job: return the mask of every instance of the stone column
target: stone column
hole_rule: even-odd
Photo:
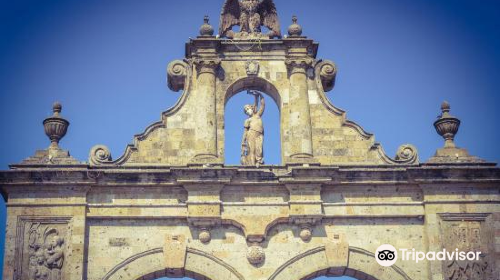
[[[290,87],[289,103],[290,109],[289,125],[290,135],[290,150],[288,153],[290,158],[286,161],[290,163],[309,163],[313,162],[312,134],[307,81],[307,71],[312,64],[313,60],[310,58],[294,58],[286,60],[289,73]]]
[[[218,157],[217,144],[217,132],[216,109],[216,73],[220,63],[220,59],[216,58],[204,59],[194,59],[194,63],[197,71],[196,94],[196,101],[198,104],[198,110],[195,112],[196,116],[196,146],[195,146],[197,153],[192,160],[193,163],[221,163]]]

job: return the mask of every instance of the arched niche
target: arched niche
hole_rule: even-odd
[[[196,249],[191,248],[187,248],[185,266],[183,270],[170,270],[164,266],[164,257],[163,248],[156,248],[132,256],[118,264],[105,275],[101,280],[151,280],[164,277],[177,278],[188,277],[197,280],[216,280],[220,279],[231,280],[244,280],[243,276],[227,263],[212,255]]]
[[[242,91],[249,90],[255,90],[263,92],[269,94],[278,106],[278,108],[281,112],[282,104],[282,99],[280,94],[278,90],[275,85],[265,79],[255,76],[247,76],[249,77],[244,77],[237,80],[232,83],[227,89],[224,96],[224,105],[226,105],[228,100],[235,95]]]
[[[344,267],[331,267],[328,263],[327,257],[325,253],[325,247],[321,246],[307,251],[287,261],[274,272],[267,280],[311,280],[321,276],[337,277],[340,276],[349,276],[359,280],[412,280],[402,269],[395,265],[388,267],[382,267],[376,262],[374,254],[366,250],[355,247],[349,247],[348,261],[348,265]]]
[[[266,154],[269,154],[269,151],[279,148],[280,152],[279,159],[271,162],[271,164],[283,164],[282,139],[283,132],[282,111],[282,98],[278,90],[275,85],[263,78],[256,77],[243,77],[230,84],[224,92],[224,99],[223,116],[219,119],[224,121],[219,127],[220,131],[223,131],[223,140],[224,154],[227,162],[227,153],[228,149],[236,149],[236,145],[228,145],[227,139],[231,137],[231,141],[237,141],[239,150],[239,146],[243,132],[243,124],[246,117],[243,111],[243,107],[239,103],[237,108],[231,108],[232,112],[236,111],[242,116],[241,123],[236,126],[232,126],[233,130],[229,130],[232,135],[229,136],[226,116],[228,111],[227,107],[229,103],[235,96],[248,95],[248,101],[244,104],[253,104],[255,98],[245,93],[249,90],[255,90],[263,93],[266,103],[266,111],[263,118],[269,120],[269,113],[275,105],[278,110],[277,120],[271,126],[269,121],[264,121],[265,136],[264,153],[264,157],[266,164],[270,163],[266,158]],[[269,144],[270,138],[273,138],[273,144]],[[278,133],[274,133],[273,129],[278,129]]]

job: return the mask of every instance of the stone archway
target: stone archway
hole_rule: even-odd
[[[412,280],[401,268],[396,266],[388,267],[383,267],[376,263],[374,254],[366,250],[355,247],[349,247],[347,266],[339,267],[330,267],[325,251],[325,246],[321,246],[307,251],[287,261],[274,272],[267,280],[308,280],[323,276],[349,276],[361,280]]]
[[[181,271],[173,271],[165,268],[163,248],[156,248],[132,256],[118,264],[105,275],[101,280],[145,280],[156,279],[162,277],[189,277],[198,280],[216,280],[220,279],[231,280],[244,280],[243,276],[238,272],[234,268],[218,258],[199,250],[191,248],[187,248],[186,253],[186,260],[184,269]]]
[[[267,80],[256,76],[249,76],[245,77],[239,79],[235,81],[226,89],[226,93],[224,97],[224,104],[227,104],[228,100],[235,95],[242,91],[247,90],[255,90],[267,93],[274,100],[277,105],[280,112],[282,108],[282,98],[279,91],[274,84]]]

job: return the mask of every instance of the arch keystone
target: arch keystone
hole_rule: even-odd
[[[349,253],[349,246],[344,234],[340,234],[334,233],[327,233],[327,241],[325,247],[325,253],[328,265],[331,269],[332,274],[340,276],[344,275],[345,269],[348,265]]]
[[[183,276],[186,260],[187,245],[185,235],[172,235],[168,234],[170,235],[166,235],[164,248],[163,252],[165,263],[165,267],[168,272],[169,276],[175,277],[179,277]]]

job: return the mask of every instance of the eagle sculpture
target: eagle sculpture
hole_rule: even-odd
[[[262,37],[261,26],[266,26],[269,30],[268,34],[269,38],[281,37],[280,27],[276,7],[272,0],[226,0],[223,6],[220,19],[219,35],[222,37],[233,38],[256,38]],[[232,31],[233,26],[237,25],[240,25],[240,32],[236,33]]]

